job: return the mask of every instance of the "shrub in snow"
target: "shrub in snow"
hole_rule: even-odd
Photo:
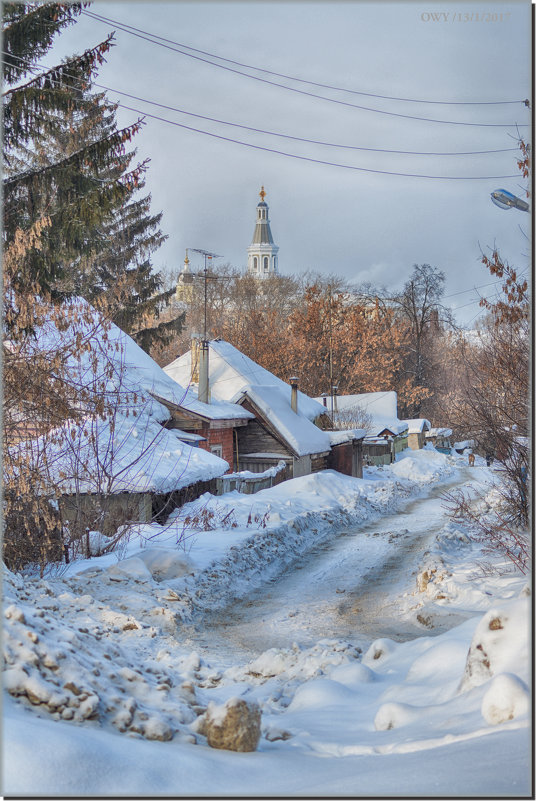
[[[496,725],[521,716],[527,714],[530,708],[530,696],[528,686],[517,676],[510,673],[501,673],[492,680],[489,688],[483,698],[481,709],[482,715],[488,724]]]
[[[514,672],[519,670],[519,665],[528,665],[529,633],[526,599],[507,603],[502,609],[493,608],[482,618],[475,631],[467,657],[464,673],[458,689],[462,692],[482,684],[493,676],[503,672]]]
[[[243,752],[255,751],[259,742],[261,731],[261,715],[259,706],[255,703],[247,701],[241,698],[232,697],[224,705],[218,706],[210,702],[206,711],[203,729],[209,745],[214,748]]]
[[[356,685],[364,684],[372,682],[376,680],[376,675],[373,670],[361,663],[353,663],[343,664],[336,667],[331,671],[330,676],[332,679],[348,687],[355,689]]]
[[[139,557],[131,557],[120,561],[115,565],[110,566],[106,571],[111,578],[122,578],[124,579],[131,578],[135,580],[151,580],[152,576],[150,571]]]
[[[369,648],[363,659],[364,664],[373,666],[390,654],[395,650],[397,643],[396,643],[388,638],[381,638],[374,641]]]
[[[317,710],[330,706],[347,706],[355,700],[355,696],[352,691],[341,683],[325,678],[319,678],[310,680],[299,686],[289,707],[290,711],[313,709]]]
[[[158,582],[170,580],[184,576],[185,574],[193,572],[193,566],[191,560],[184,554],[179,554],[176,550],[169,548],[160,548],[149,548],[141,550],[137,555],[144,563],[150,572],[154,580]]]
[[[384,731],[403,726],[413,722],[419,714],[419,710],[407,704],[397,703],[385,703],[379,709],[374,720],[374,726],[377,731]]]

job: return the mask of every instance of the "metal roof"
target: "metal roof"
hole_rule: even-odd
[[[274,242],[271,232],[269,222],[266,220],[257,221],[254,232],[252,241],[251,245],[260,244],[269,244],[273,246]]]

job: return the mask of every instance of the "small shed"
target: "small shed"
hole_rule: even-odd
[[[408,447],[408,428],[407,423],[398,419],[397,414],[397,393],[393,391],[349,395],[339,395],[334,398],[334,423],[342,429],[353,424],[366,426],[365,436],[362,440],[362,457],[365,464],[370,465],[389,464],[395,460],[396,454]],[[327,401],[325,397],[316,400]]]
[[[172,510],[208,491],[215,491],[217,478],[225,474],[229,466],[221,458],[184,443],[174,431],[163,428],[156,420],[144,415],[135,417],[115,414],[113,419],[89,418],[79,421],[68,421],[49,435],[45,461],[43,442],[37,441],[33,448],[40,459],[47,483],[61,493],[58,503],[62,521],[69,529],[71,538],[78,539],[88,528],[110,536],[122,525],[129,523],[164,522]]]
[[[328,460],[328,467],[342,473],[353,477],[362,478],[363,474],[363,443],[366,433],[364,429],[351,429],[347,430],[330,431],[331,451]]]
[[[428,431],[426,432],[425,437],[427,443],[431,443],[438,451],[449,455],[451,451],[451,445],[450,438],[452,435],[452,429],[449,428],[433,427]]]
[[[475,443],[473,439],[467,439],[469,440],[459,441],[454,443],[453,447],[458,454],[462,454],[466,451],[472,452],[473,448],[475,447]]]
[[[403,421],[408,424],[408,447],[414,450],[418,450],[423,448],[426,442],[426,432],[431,431],[431,424],[427,419],[421,418],[413,419]]]

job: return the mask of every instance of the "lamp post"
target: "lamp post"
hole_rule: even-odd
[[[202,278],[204,281],[204,322],[203,337],[199,365],[199,376],[198,399],[205,403],[209,403],[209,383],[208,379],[209,371],[209,352],[207,336],[207,288],[208,280],[216,280],[218,276],[210,274],[208,264],[213,258],[221,258],[218,254],[213,253],[203,249],[188,248],[188,250],[201,254],[204,258],[204,267],[202,272],[194,273],[187,273],[183,275],[183,281],[186,285],[192,283],[194,278]]]
[[[328,286],[329,312],[328,318],[329,326],[329,376],[330,396],[331,400],[330,409],[331,423],[334,424],[334,412],[337,411],[336,406],[336,400],[334,403],[334,397],[336,397],[338,390],[338,385],[334,384],[333,365],[333,332],[332,309],[332,286],[330,282]]]
[[[515,208],[522,211],[529,212],[529,204],[506,190],[502,189],[497,189],[490,194],[492,202],[500,208],[508,211],[511,208]]]

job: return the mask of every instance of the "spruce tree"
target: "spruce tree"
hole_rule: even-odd
[[[138,185],[146,164],[138,164],[129,170],[130,157],[125,156],[125,145],[140,128],[141,120],[121,130],[112,129],[96,140],[81,142],[79,148],[69,153],[53,153],[41,164],[36,163],[35,154],[46,149],[46,143],[61,130],[65,118],[77,108],[79,113],[88,113],[96,100],[83,96],[98,66],[104,59],[112,44],[112,35],[97,45],[51,69],[42,72],[37,62],[50,48],[55,35],[81,12],[83,4],[48,3],[40,6],[23,3],[3,4],[4,86],[8,87],[3,96],[4,132],[4,248],[15,242],[17,231],[30,231],[35,224],[45,219],[49,222],[42,232],[40,247],[27,250],[9,277],[12,293],[47,293],[56,298],[66,297],[73,289],[64,283],[66,276],[94,247],[92,233],[98,224],[128,200]]]

